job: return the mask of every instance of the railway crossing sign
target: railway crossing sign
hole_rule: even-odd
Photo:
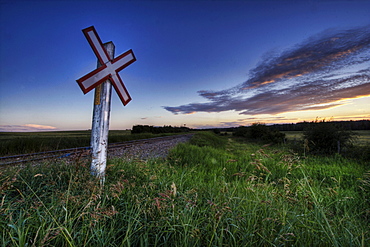
[[[132,50],[130,50],[113,59],[110,58],[97,33],[94,27],[92,25],[91,27],[84,29],[83,32],[99,61],[101,65],[100,67],[91,72],[77,80],[78,83],[84,94],[85,94],[103,82],[107,80],[111,82],[115,89],[123,104],[127,105],[131,98],[120,77],[118,73],[120,71],[131,64],[136,61],[135,57]]]
[[[108,148],[108,138],[109,126],[110,108],[112,84],[123,104],[126,105],[132,100],[122,81],[118,73],[120,71],[136,61],[135,57],[132,50],[126,52],[115,58],[114,57],[114,53],[115,47],[113,42],[108,42],[103,45],[94,27],[92,26],[82,30],[89,43],[98,59],[98,65],[96,69],[76,81],[84,93],[85,94],[95,88],[95,93],[93,114],[91,136],[91,152],[92,156],[91,167],[91,173],[100,178],[101,185],[104,184],[107,152]]]

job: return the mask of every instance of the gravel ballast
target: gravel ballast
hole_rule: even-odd
[[[129,160],[137,159],[146,160],[152,158],[166,158],[168,154],[170,149],[174,148],[177,144],[187,142],[193,135],[182,135],[180,136],[175,136],[171,139],[159,139],[154,141],[150,141],[136,144],[131,146],[109,150],[108,157],[111,158],[117,157]]]

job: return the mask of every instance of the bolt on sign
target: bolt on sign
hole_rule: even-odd
[[[93,115],[91,138],[92,159],[91,168],[92,173],[100,178],[102,183],[104,182],[106,162],[108,142],[109,122],[110,110],[111,92],[112,84],[123,104],[126,105],[132,100],[123,82],[118,73],[120,71],[136,61],[132,49],[114,58],[114,53],[115,47],[113,42],[108,42],[103,45],[103,44],[94,27],[92,26],[82,30],[85,36],[98,59],[98,64],[97,68],[86,75],[77,80],[77,82],[84,94],[85,94],[95,88],[94,108]]]

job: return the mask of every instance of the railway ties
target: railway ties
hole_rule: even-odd
[[[71,157],[74,155],[82,154],[82,153],[90,150],[90,147],[80,147],[78,148],[65,149],[59,150],[42,152],[26,154],[17,155],[0,157],[0,166],[17,164],[20,163],[30,162],[44,160],[57,159]]]

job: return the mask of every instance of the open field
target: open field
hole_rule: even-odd
[[[369,210],[370,186],[369,167],[337,155],[330,157],[301,157],[282,147],[264,146],[243,142],[238,139],[216,136],[210,133],[197,133],[189,143],[179,145],[172,150],[167,159],[138,160],[129,162],[118,158],[109,160],[105,186],[101,187],[96,179],[89,175],[88,164],[83,163],[65,164],[61,162],[27,167],[23,169],[14,168],[1,171],[0,238],[3,246],[216,246],[370,246]]]
[[[355,143],[359,145],[363,145],[367,143],[370,143],[370,130],[357,130],[352,132],[355,134]],[[286,138],[289,140],[298,140],[302,139],[303,135],[303,131],[281,131],[281,132],[286,134]]]
[[[90,138],[91,132],[92,131],[87,130],[85,131],[61,131],[39,132],[0,132],[0,141],[5,141],[24,138],[25,139],[29,138],[30,139],[35,139],[39,138],[50,139],[56,140],[65,138],[88,139]],[[111,138],[115,137],[114,138],[126,136],[131,134],[132,133],[128,130],[110,130],[109,133],[109,137]]]

